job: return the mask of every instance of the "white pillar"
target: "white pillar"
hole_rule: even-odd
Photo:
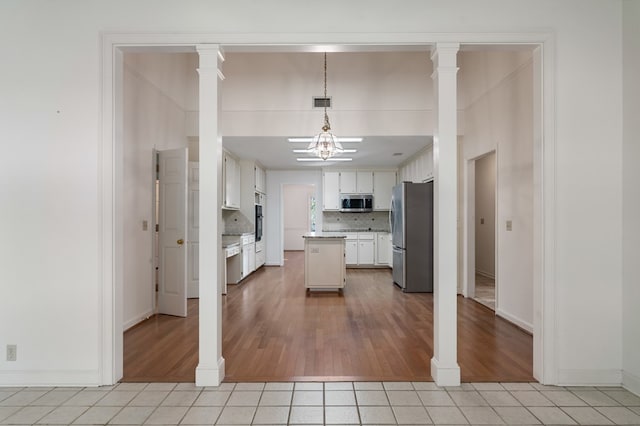
[[[219,79],[223,77],[220,68],[224,58],[219,45],[198,45],[197,49],[199,56],[199,152],[200,172],[199,215],[200,220],[199,267],[199,362],[196,371],[196,385],[201,386],[218,386],[225,377],[224,359],[222,355],[222,312],[220,284],[222,280],[221,230],[222,222],[221,212],[222,176],[222,142],[220,130],[219,110],[220,86]]]
[[[434,102],[435,119],[433,148],[434,158],[434,355],[431,361],[431,375],[438,386],[458,386],[460,382],[460,369],[457,362],[457,138],[457,65],[456,57],[459,47],[459,43],[437,43],[431,56],[433,62]]]

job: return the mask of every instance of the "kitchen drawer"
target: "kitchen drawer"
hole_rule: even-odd
[[[254,234],[250,234],[248,235],[243,235],[241,238],[240,244],[243,245],[250,244],[255,242],[255,236]]]
[[[374,240],[375,238],[375,233],[364,233],[360,232],[362,233],[358,233],[358,239],[361,240]]]
[[[342,233],[347,236],[346,237],[347,240],[357,240],[358,236],[358,233]]]
[[[227,247],[225,250],[225,257],[227,258],[231,257],[240,253],[240,246],[235,245],[237,246]]]
[[[265,245],[265,241],[263,240],[262,240],[255,243],[255,247],[256,253],[263,252],[264,250]]]

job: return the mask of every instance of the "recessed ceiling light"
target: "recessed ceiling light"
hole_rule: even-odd
[[[300,162],[322,162],[320,163],[329,162],[337,162],[335,161],[345,162],[352,161],[352,158],[347,158],[339,157],[341,158],[332,157],[331,158],[327,160],[323,160],[319,158],[297,158],[296,160]]]
[[[288,141],[291,142],[298,143],[296,142],[304,143],[308,143],[312,142],[313,138],[311,137],[291,137],[293,138],[288,138]],[[362,142],[363,138],[361,137],[337,137],[337,141],[342,143],[345,142]]]
[[[295,153],[311,153],[312,151],[305,149],[293,149],[292,152]],[[358,151],[355,149],[345,149],[341,152],[346,153],[355,153]]]
[[[403,153],[399,153],[398,152],[391,154],[394,156],[399,156],[403,155]]]

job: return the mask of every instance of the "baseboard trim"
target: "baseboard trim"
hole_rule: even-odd
[[[225,375],[225,361],[222,356],[218,361],[217,366],[212,366],[199,364],[197,368],[195,374],[196,378],[195,381],[197,386],[219,386],[224,379]]]
[[[517,326],[530,334],[533,334],[533,325],[526,322],[500,309],[495,310],[496,315],[497,315],[510,322],[511,322]]]
[[[438,386],[460,386],[460,366],[456,363],[452,365],[440,365],[439,361],[435,357],[431,359],[431,374],[434,381]]]
[[[622,383],[622,371],[614,369],[560,369],[558,372],[558,385],[563,386],[569,386],[573,385],[580,386],[620,386]]]
[[[101,375],[99,370],[22,370],[8,371],[0,371],[0,388],[10,386],[14,387],[23,386],[71,387],[69,386],[96,387],[101,385]]]
[[[624,388],[633,393],[640,396],[640,377],[633,374],[627,371],[622,370],[622,383]]]
[[[124,332],[152,316],[155,313],[151,310],[150,310],[145,313],[139,315],[128,321],[124,323],[123,324],[123,332]]]
[[[483,276],[487,278],[495,280],[495,274],[493,274],[477,269],[476,270],[476,274]]]

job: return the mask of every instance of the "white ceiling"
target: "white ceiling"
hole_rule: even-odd
[[[293,154],[292,149],[305,149],[308,143],[291,143],[284,137],[223,137],[223,146],[240,158],[256,160],[268,169],[302,169],[334,166],[339,167],[391,167],[395,168],[414,154],[432,143],[432,136],[363,136],[363,141],[356,143],[343,142],[344,149],[358,149],[355,154],[341,154],[342,157],[354,158],[351,162],[322,161],[312,162],[296,162],[297,157],[310,157],[306,154]]]

